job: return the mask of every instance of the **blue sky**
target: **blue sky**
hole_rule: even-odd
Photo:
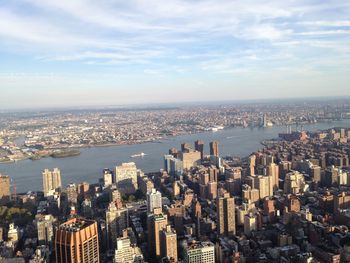
[[[40,0],[0,0],[0,108],[112,105],[142,103],[251,99],[350,95],[350,1],[272,1],[254,0],[230,1],[226,0],[186,1],[177,0],[123,1],[101,0],[97,1],[67,0],[54,1]]]

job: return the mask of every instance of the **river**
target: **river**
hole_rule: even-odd
[[[42,177],[41,173],[43,169],[47,168],[51,169],[57,166],[61,171],[62,182],[64,186],[69,183],[77,183],[85,181],[92,183],[96,183],[101,176],[103,168],[113,168],[123,162],[135,162],[139,168],[146,172],[153,172],[163,168],[163,155],[167,153],[169,148],[175,147],[179,149],[182,142],[194,143],[195,140],[200,139],[205,142],[205,152],[208,153],[209,149],[209,142],[215,140],[219,141],[220,156],[226,156],[230,155],[243,157],[258,149],[262,148],[260,141],[275,138],[277,138],[279,132],[285,132],[286,127],[280,126],[275,126],[270,128],[233,128],[221,130],[217,132],[206,132],[194,134],[171,137],[155,143],[146,143],[134,145],[129,145],[102,147],[83,148],[79,156],[63,158],[45,158],[35,161],[25,160],[13,163],[0,164],[0,174],[4,174],[9,175],[16,184],[17,192],[35,191],[42,190]],[[350,118],[346,120],[328,123],[320,123],[304,125],[304,130],[313,131],[327,129],[333,127],[346,127],[350,128]],[[142,158],[130,158],[130,156],[142,152],[148,154]]]

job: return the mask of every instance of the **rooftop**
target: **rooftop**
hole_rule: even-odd
[[[188,249],[190,250],[195,249],[199,249],[207,247],[212,247],[214,246],[213,243],[209,242],[191,241],[193,242],[188,243]]]
[[[95,221],[94,220],[90,220],[78,218],[74,218],[72,219],[71,219],[61,225],[60,224],[60,229],[64,230],[68,232],[77,232],[95,223]]]

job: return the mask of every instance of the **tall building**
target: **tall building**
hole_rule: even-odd
[[[200,165],[201,161],[201,154],[200,152],[191,150],[192,151],[182,152],[180,153],[181,161],[182,159],[183,169],[189,169],[192,167]]]
[[[70,184],[66,187],[65,192],[67,196],[67,202],[70,204],[75,204],[73,205],[77,204],[78,200],[78,196],[77,187],[75,184]]]
[[[167,225],[165,229],[162,230],[160,236],[162,237],[160,238],[161,244],[161,256],[162,258],[166,258],[170,260],[170,262],[176,262],[178,261],[177,244],[177,235],[174,229],[172,229],[170,225]]]
[[[206,242],[194,241],[186,245],[184,251],[184,258],[186,263],[214,263],[215,261],[215,247],[213,243],[209,242]]]
[[[273,190],[272,177],[270,176],[264,176],[260,175],[256,177],[254,182],[255,184],[255,188],[259,190],[259,195],[260,199],[262,199],[266,197],[274,195],[273,194]]]
[[[259,194],[259,190],[257,189],[252,188],[250,185],[244,184],[242,186],[242,195],[243,199],[245,199],[252,203],[256,202],[258,201],[260,197]]]
[[[19,230],[17,226],[16,227],[14,223],[10,223],[12,224],[9,224],[9,229],[7,234],[8,240],[13,241],[11,242],[17,243],[20,237],[19,234]]]
[[[212,141],[214,142],[210,142],[210,155],[214,156],[219,157],[219,145],[218,141]]]
[[[103,170],[103,180],[102,178],[103,183],[103,187],[110,187],[113,183],[113,173],[109,168],[108,170],[107,168]]]
[[[135,163],[134,162],[130,162],[128,163],[123,163],[119,166],[116,166],[115,171],[115,181],[120,192],[124,194],[131,194],[135,192],[138,188],[137,179],[137,168]]]
[[[217,212],[217,230],[219,235],[230,236],[236,235],[235,234],[235,228],[236,230],[235,221],[235,201],[233,197],[230,197],[230,195],[227,191],[220,196],[218,196],[216,200]]]
[[[168,174],[173,176],[180,175],[182,174],[183,166],[183,164],[181,160],[176,158],[172,155],[165,155],[164,158],[164,168],[167,172]]]
[[[118,209],[123,207],[122,196],[119,190],[117,189],[112,188],[110,192],[109,193],[109,201],[114,203],[115,205]]]
[[[256,220],[256,218],[254,214],[252,213],[248,213],[250,214],[245,215],[244,220],[244,234],[249,235],[251,234],[251,232],[257,229]]]
[[[53,224],[55,220],[55,218],[51,215],[50,214],[46,215],[40,214],[35,215],[35,220],[37,229],[38,237],[38,241],[39,245],[51,245],[53,241],[54,232],[53,228]]]
[[[264,200],[263,206],[265,215],[267,215],[269,219],[270,220],[274,219],[275,213],[275,207],[274,200],[272,198],[266,197]]]
[[[332,165],[325,170],[325,181],[324,185],[325,185],[328,187],[342,185],[346,185],[348,184],[347,179],[347,173],[343,172],[339,167],[336,167]]]
[[[292,164],[290,161],[281,161],[279,164],[279,177],[282,179],[284,179],[287,172],[289,172],[291,170]]]
[[[267,127],[268,125],[267,114],[265,114],[267,113],[263,114],[261,126],[263,127]]]
[[[242,203],[241,207],[240,205],[236,211],[237,213],[237,225],[244,226],[244,217],[252,211],[256,209],[255,206],[255,204],[247,200],[246,200]]]
[[[201,153],[201,159],[203,162],[204,156],[204,142],[201,140],[196,140],[195,143],[195,150]]]
[[[148,242],[150,255],[154,258],[160,258],[161,256],[161,231],[166,228],[167,224],[168,224],[167,217],[167,216],[162,213],[160,209],[155,209],[153,214],[150,214],[147,219],[148,237]]]
[[[73,218],[60,225],[56,231],[55,240],[55,246],[56,262],[59,263],[71,262],[74,263],[100,263],[99,250],[99,243],[97,225],[96,221],[79,218]]]
[[[191,147],[192,146],[188,143],[182,143],[181,146],[181,151],[184,152],[188,152],[192,150]]]
[[[62,185],[61,184],[61,174],[59,169],[57,168],[55,168],[51,171],[47,169],[46,169],[42,172],[43,180],[43,191],[45,196],[48,196],[53,194],[58,187],[59,189]]]
[[[106,211],[106,225],[107,235],[109,239],[108,241],[108,245],[110,249],[114,249],[115,247],[117,238],[122,235],[124,228],[125,230],[128,226],[128,209],[126,208],[122,208],[118,209],[115,204],[114,202],[111,202],[108,207]]]
[[[123,231],[123,236],[117,239],[115,252],[114,263],[140,263],[144,262],[143,256],[141,251],[139,247],[132,245],[130,239],[127,234],[127,231]]]
[[[344,192],[340,192],[340,193],[334,196],[334,214],[338,213],[342,210],[345,210],[350,209],[350,195],[349,195]]]
[[[153,210],[156,208],[162,208],[162,196],[160,192],[153,188],[151,192],[147,193],[147,205],[148,213],[153,213]]]
[[[208,195],[207,198],[211,200],[215,200],[217,196],[217,190],[218,186],[217,182],[209,182],[207,185],[207,191]]]
[[[174,158],[178,158],[179,157],[179,153],[177,149],[176,148],[173,148],[169,149],[169,154],[173,156]]]
[[[249,169],[249,175],[251,176],[255,175],[256,158],[256,155],[251,155],[251,157],[250,155],[248,159]]]
[[[79,183],[77,188],[78,194],[79,196],[83,198],[84,198],[88,197],[89,193],[90,186],[89,183],[85,182],[84,182],[80,184]]]
[[[321,182],[321,167],[317,165],[312,165],[310,169],[310,175],[313,181],[318,184]]]
[[[5,175],[1,175],[0,173],[0,199],[5,198],[9,198],[11,194],[10,191],[10,177]]]
[[[288,173],[287,173],[285,177],[284,186],[284,193],[289,194],[298,194],[304,191],[305,184],[304,175],[296,171],[292,171]]]
[[[170,162],[173,158],[174,160],[174,156],[170,154],[166,154],[168,155],[164,155],[164,170],[166,170],[168,174],[171,174],[171,166]]]
[[[273,162],[272,162],[266,167],[267,169],[267,175],[270,176],[271,176],[272,181],[269,183],[272,184],[273,191],[274,191],[278,190],[279,186],[279,166],[277,165]]]
[[[154,188],[154,184],[152,180],[146,176],[140,177],[139,175],[138,178],[138,183],[139,189],[140,189],[142,193],[146,195],[149,192]]]

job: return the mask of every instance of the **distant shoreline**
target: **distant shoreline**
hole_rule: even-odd
[[[181,133],[174,135],[170,135],[170,134],[151,140],[140,141],[134,142],[110,143],[99,144],[89,145],[72,145],[65,147],[49,148],[45,150],[52,151],[52,153],[46,155],[40,156],[25,156],[25,158],[13,160],[0,161],[0,165],[3,164],[8,164],[15,163],[21,161],[31,159],[29,160],[36,161],[45,158],[51,157],[52,158],[65,158],[74,157],[80,155],[80,151],[79,154],[76,154],[59,157],[53,157],[52,155],[54,151],[63,150],[68,150],[66,151],[77,149],[97,148],[106,147],[112,147],[130,145],[135,145],[147,143],[162,143],[162,141],[171,138],[179,136],[187,135],[191,135],[208,132],[212,133],[214,131],[206,130],[208,131],[203,131],[191,132]],[[224,128],[225,130],[230,129],[240,128],[247,129],[251,128],[251,127],[235,126],[228,126]],[[319,123],[331,123],[337,120],[329,120],[325,121],[321,121],[314,123],[303,123],[305,124],[309,124],[311,125]],[[273,127],[279,127],[286,125],[274,125]],[[262,129],[268,129],[273,128],[271,127],[265,127]],[[253,127],[254,128],[261,128],[259,127]],[[341,120],[342,121],[345,119]],[[275,138],[270,138],[273,139]]]

